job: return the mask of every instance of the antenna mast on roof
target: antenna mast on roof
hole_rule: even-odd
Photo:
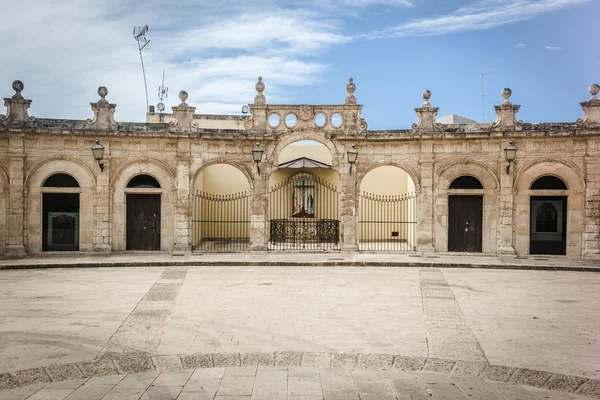
[[[163,74],[162,83],[160,87],[159,85],[158,92],[158,97],[160,101],[157,106],[158,110],[162,113],[165,109],[165,106],[162,100],[168,98],[168,87],[165,86],[164,83],[165,70],[163,70]]]
[[[484,97],[485,99],[484,88],[484,78],[485,76],[494,74],[495,72],[491,71],[493,72],[484,73],[480,74],[482,75],[482,123],[485,123],[485,104]]]
[[[149,108],[148,94],[147,87],[145,71],[143,62],[142,51],[145,46],[151,41],[144,37],[148,30],[148,26],[146,25],[144,26],[135,26],[133,29],[133,35],[138,44],[139,53],[141,62],[142,69],[144,81],[146,98],[146,112],[148,112]]]

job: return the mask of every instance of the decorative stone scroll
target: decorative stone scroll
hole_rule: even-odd
[[[24,84],[20,80],[16,80],[12,83],[12,87],[16,94],[9,98],[4,98],[7,111],[7,115],[0,115],[0,121],[4,121],[10,123],[21,123],[35,120],[35,118],[28,115],[28,110],[31,104],[32,100],[24,99],[21,93],[24,88]]]
[[[584,119],[577,119],[577,124],[583,127],[596,126],[600,125],[600,98],[597,96],[600,91],[600,85],[596,84],[592,84],[589,88],[589,92],[592,96],[588,101],[580,103],[582,107],[584,114]]]
[[[413,124],[412,127],[413,130],[422,132],[427,131],[432,132],[440,130],[440,124],[436,123],[436,118],[439,108],[433,107],[429,101],[431,97],[431,91],[425,90],[422,94],[422,98],[425,100],[421,108],[415,108],[415,111],[419,120],[417,124]]]
[[[90,103],[91,106],[94,113],[93,119],[87,119],[85,123],[85,128],[88,129],[107,130],[116,128],[117,124],[114,118],[116,104],[109,103],[105,98],[108,93],[107,87],[102,86],[98,88],[97,92],[101,99],[96,103]]]
[[[494,106],[497,114],[497,120],[493,123],[492,127],[497,129],[514,128],[519,128],[523,126],[523,121],[517,121],[516,115],[520,109],[520,105],[516,105],[512,104],[509,100],[512,94],[512,90],[509,88],[504,88],[501,92],[501,94],[504,99],[503,103],[499,106]]]

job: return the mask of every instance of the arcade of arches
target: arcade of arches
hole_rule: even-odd
[[[0,121],[0,254],[8,256],[46,253],[153,251],[173,252],[250,251],[432,252],[482,253],[509,256],[537,255],[600,258],[600,121],[594,120],[600,99],[581,103],[586,117],[574,124],[524,124],[516,119],[518,108],[507,99],[497,108],[498,120],[493,124],[443,126],[434,122],[437,111],[428,101],[416,110],[418,123],[408,130],[368,131],[350,81],[345,103],[329,105],[279,105],[266,103],[261,81],[248,116],[220,116],[199,114],[183,101],[171,114],[147,114],[147,123],[114,123],[114,105],[104,99],[92,104],[94,118],[86,121],[38,119],[27,116],[29,104],[19,94],[5,100],[13,112]],[[105,148],[100,163],[92,156],[91,148],[97,138]],[[509,162],[504,149],[513,141],[517,155]]]

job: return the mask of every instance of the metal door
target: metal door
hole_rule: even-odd
[[[483,196],[457,195],[451,195],[448,202],[449,210],[448,247],[448,251],[455,252],[482,252]]]
[[[160,194],[127,194],[127,221],[126,250],[160,250],[161,212],[161,198]]]

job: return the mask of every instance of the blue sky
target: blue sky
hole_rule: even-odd
[[[8,51],[0,52],[0,86],[3,97],[11,95],[10,83],[16,78],[25,81],[24,96],[33,100],[31,115],[42,117],[82,119],[91,117],[89,102],[97,100],[97,86],[108,86],[108,100],[117,104],[117,121],[144,121],[145,97],[137,46],[131,34],[133,25],[149,24],[151,42],[144,51],[150,102],[156,105],[162,70],[166,68],[166,84],[171,89],[167,107],[178,104],[176,93],[183,88],[190,93],[188,104],[196,106],[199,113],[239,113],[240,106],[253,100],[256,77],[262,74],[266,87],[265,94],[269,103],[343,103],[348,77],[352,76],[357,86],[356,94],[370,129],[407,129],[416,119],[413,109],[422,103],[420,95],[425,88],[433,92],[431,103],[440,108],[439,117],[452,113],[481,121],[481,72],[496,72],[486,78],[486,122],[495,119],[493,105],[501,103],[500,91],[505,86],[513,89],[513,103],[522,105],[519,118],[527,122],[572,122],[581,116],[580,102],[588,99],[587,86],[600,80],[600,57],[597,22],[600,11],[599,0],[359,0],[251,1],[227,0],[212,2],[201,0],[158,1],[108,0],[99,3],[86,0],[44,1],[25,0],[4,5],[0,21],[0,35]]]

